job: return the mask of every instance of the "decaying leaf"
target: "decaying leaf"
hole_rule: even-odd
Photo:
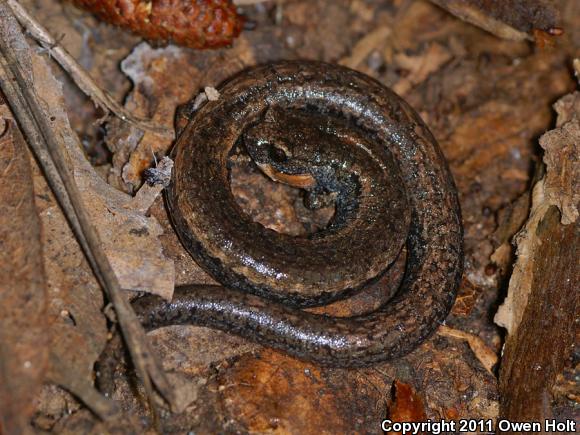
[[[102,239],[105,251],[118,278],[122,288],[150,292],[168,299],[172,296],[174,284],[174,263],[163,255],[158,239],[161,229],[156,220],[145,215],[141,206],[134,203],[132,197],[115,189],[104,181],[90,165],[71,134],[62,133],[62,137],[74,172],[74,177],[85,203],[90,205],[88,212]],[[54,126],[64,132],[70,131],[67,114],[60,110],[64,107],[61,86],[43,66],[35,62],[33,65],[36,81],[45,89],[47,102],[51,107],[54,118]],[[50,100],[56,103],[50,105]]]
[[[145,371],[143,360],[148,357],[148,370],[160,389],[170,398],[170,392],[165,390],[165,378],[150,355],[146,342],[139,340],[139,332],[144,335],[126,302],[119,293],[121,286],[106,256],[106,250],[101,245],[97,232],[87,216],[84,203],[96,204],[95,197],[88,197],[87,192],[93,193],[100,180],[81,152],[77,137],[71,130],[65,110],[61,87],[52,74],[45,60],[38,56],[31,55],[31,50],[9,9],[4,1],[0,5],[2,17],[2,87],[16,113],[29,141],[48,176],[72,227],[76,229],[78,240],[85,246],[83,250],[104,286],[116,307],[137,368],[149,389],[148,375]],[[116,407],[93,389],[91,376],[94,359],[78,342],[71,350],[64,345],[74,343],[73,339],[51,347],[52,355],[58,354],[58,349],[66,348],[63,356],[53,358],[49,378],[71,391],[101,417],[116,414]],[[59,316],[76,327],[77,320],[68,309],[60,309]],[[81,336],[82,341],[98,347],[99,336],[94,341],[86,329]],[[92,298],[93,306],[101,303],[102,299]],[[173,291],[173,274],[171,273],[169,291]],[[108,203],[106,211],[110,213],[114,206]],[[99,319],[104,323],[102,313],[98,310]],[[107,186],[111,197],[114,189]],[[64,253],[60,251],[51,260]],[[135,346],[141,346],[136,354]],[[90,304],[86,304],[83,309],[89,308]],[[75,260],[86,258],[82,255]],[[103,180],[100,185],[106,186]]]
[[[40,170],[34,160],[34,187],[43,230],[42,235],[42,242],[44,249],[44,266],[47,273],[48,295],[48,308],[45,313],[48,330],[52,339],[50,343],[50,363],[47,374],[49,380],[64,387],[82,398],[92,386],[92,367],[105,344],[107,336],[106,321],[102,313],[104,303],[102,291],[72,232]]]
[[[374,388],[387,388],[380,379],[372,380],[359,375],[355,371],[341,370],[332,371],[309,363],[301,362],[274,351],[265,350],[258,359],[249,354],[242,358],[228,370],[223,370],[218,379],[221,399],[226,406],[224,418],[231,419],[232,427],[254,433],[304,434],[335,433],[347,433],[358,428],[370,427],[373,417],[376,413]],[[381,422],[377,421],[374,426],[378,429]],[[375,380],[379,387],[372,384]]]
[[[33,399],[45,379],[48,359],[47,302],[45,273],[42,259],[43,255],[40,220],[35,205],[29,151],[6,104],[0,95],[0,274],[1,278],[0,289],[0,434],[28,433],[29,419],[34,410]]]
[[[218,53],[194,54],[190,51],[177,47],[154,48],[146,43],[138,44],[132,52],[121,64],[122,71],[130,78],[134,85],[134,90],[127,99],[126,108],[143,116],[149,116],[159,124],[173,130],[176,108],[192,99],[203,87],[216,86],[223,80],[252,63],[254,58],[243,57],[237,53],[245,51],[244,39],[242,38],[237,46],[228,52],[228,65],[224,65]],[[106,143],[114,154],[112,172],[108,179],[111,183],[129,192],[136,190],[142,183],[143,172],[152,165],[155,160],[167,154],[173,142],[171,138],[150,132],[143,132],[125,123],[114,121],[110,127]],[[211,69],[213,62],[222,68]],[[200,69],[205,66],[206,72]]]
[[[455,315],[467,317],[471,313],[482,291],[478,286],[474,284],[465,277],[462,280],[458,294],[454,305],[452,310]]]
[[[396,380],[394,383],[394,390],[395,394],[394,401],[389,405],[388,416],[391,421],[403,423],[422,422],[427,420],[424,404],[422,399],[410,385]],[[388,435],[400,435],[402,432],[387,432]]]

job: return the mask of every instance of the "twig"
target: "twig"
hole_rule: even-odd
[[[267,2],[269,0],[233,0],[233,3],[237,6],[245,6],[254,5]]]
[[[28,141],[44,170],[50,185],[59,201],[84,252],[100,284],[115,308],[120,327],[129,350],[138,375],[142,379],[149,402],[153,404],[152,380],[161,393],[169,402],[173,404],[173,393],[167,380],[146,339],[144,331],[127,301],[122,295],[119,283],[104,252],[98,234],[89,219],[83,204],[82,199],[58,139],[52,129],[49,117],[41,108],[39,99],[34,86],[21,60],[15,54],[24,47],[31,51],[5,0],[0,0],[0,86]],[[155,407],[151,406],[155,418]]]
[[[14,0],[5,0],[20,23],[27,31],[60,65],[70,76],[77,85],[85,94],[91,98],[96,105],[108,113],[112,113],[121,119],[131,123],[140,129],[149,131],[166,136],[173,137],[173,131],[147,120],[141,119],[133,115],[118,103],[105,91],[100,88],[83,68],[60,44],[43,26],[34,19],[18,1]]]
[[[60,385],[62,387],[74,395],[79,399],[102,420],[108,420],[123,417],[117,402],[100,394],[90,382],[80,377],[82,375],[72,372],[74,373],[69,373],[68,379]]]

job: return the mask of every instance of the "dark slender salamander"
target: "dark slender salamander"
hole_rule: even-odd
[[[167,199],[173,223],[185,247],[199,264],[224,286],[189,286],[177,288],[170,304],[150,295],[133,302],[144,326],[149,329],[172,324],[198,324],[226,330],[303,359],[331,366],[352,367],[363,366],[404,355],[424,341],[446,317],[454,301],[463,266],[463,236],[456,190],[445,160],[435,140],[414,110],[402,99],[376,81],[353,70],[320,62],[290,61],[254,68],[236,77],[221,88],[219,100],[206,103],[187,123],[174,149],[175,168]],[[254,222],[237,206],[229,185],[228,158],[234,147],[244,147],[259,167],[273,179],[304,188],[311,207],[334,198],[336,212],[327,229],[308,237],[292,237],[269,230]],[[323,304],[348,296],[388,268],[407,244],[407,265],[402,284],[393,298],[372,313],[344,319],[301,311],[300,307]]]

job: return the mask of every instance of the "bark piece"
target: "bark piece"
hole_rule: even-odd
[[[580,308],[578,249],[580,242],[577,215],[578,191],[580,187],[580,166],[577,159],[580,142],[580,130],[578,126],[580,115],[580,94],[576,92],[561,99],[555,106],[559,115],[556,129],[547,133],[539,140],[545,151],[546,174],[533,188],[531,212],[526,225],[516,238],[518,259],[509,285],[508,296],[495,317],[496,322],[507,328],[509,334],[505,344],[500,377],[500,389],[502,393],[501,416],[514,421],[543,421],[554,416],[551,401],[556,380],[571,355],[575,336],[578,332],[577,320]]]
[[[516,333],[509,336],[505,346],[500,379],[500,388],[502,395],[500,415],[512,421],[542,421],[553,417],[551,405],[552,388],[558,375],[563,368],[571,353],[574,340],[574,321],[577,317],[580,304],[578,289],[580,275],[577,264],[580,239],[576,225],[563,226],[559,222],[561,213],[552,205],[539,223],[532,238],[541,246],[535,253],[530,292],[521,321]]]

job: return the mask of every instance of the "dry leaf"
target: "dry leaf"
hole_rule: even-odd
[[[219,386],[221,399],[226,406],[225,417],[232,420],[232,428],[253,433],[265,433],[317,435],[321,433],[342,433],[357,432],[357,428],[371,427],[373,419],[371,414],[375,414],[373,391],[365,391],[371,383],[354,371],[340,370],[333,371],[293,359],[277,352],[265,350],[258,359],[249,354],[241,358],[239,362],[219,377]],[[377,418],[374,423],[377,430],[380,423]]]
[[[96,227],[103,242],[105,251],[122,288],[150,292],[161,296],[166,299],[171,299],[174,285],[174,269],[173,262],[164,256],[158,238],[162,233],[161,228],[155,219],[144,215],[142,211],[132,208],[132,197],[108,185],[95,171],[86,159],[76,140],[76,136],[71,130],[67,115],[61,108],[65,107],[62,95],[62,85],[56,81],[45,65],[33,59],[33,70],[35,81],[44,93],[43,97],[54,118],[53,127],[60,132],[73,170],[75,180],[81,193],[84,203],[89,205],[87,209],[93,223]],[[61,212],[55,208],[56,214]]]
[[[80,282],[70,282],[64,288],[57,286],[51,288],[49,314],[51,330],[59,330],[51,348],[51,366],[47,377],[75,394],[97,414],[102,417],[117,413],[115,405],[97,393],[92,386],[92,371],[94,362],[103,345],[105,337],[94,324],[100,322],[105,331],[105,320],[101,312],[102,302],[102,292],[91,293],[89,288],[76,289]],[[71,130],[65,110],[61,87],[54,77],[45,59],[38,56],[31,56],[29,47],[6,6],[2,4],[2,12],[5,19],[3,30],[10,40],[9,51],[3,46],[3,54],[18,57],[19,80],[21,86],[31,82],[39,85],[34,87],[34,100],[38,102],[38,109],[50,124],[55,144],[62,140],[65,150],[63,156],[69,162],[61,162],[71,167],[76,185],[84,194],[82,200],[90,205],[89,210],[112,213],[116,204],[107,203],[99,210],[99,206],[97,193],[99,187],[114,199],[114,190],[100,179],[81,152],[77,137]],[[65,282],[75,273],[68,273],[67,266],[76,272],[86,258],[76,253],[67,259],[67,253],[74,252],[75,243],[70,243],[71,251],[60,249],[47,253],[45,266],[50,269],[51,261],[55,269],[63,268],[62,273],[49,276],[49,280],[63,278]],[[44,227],[43,236],[49,234],[45,247],[55,240],[64,241],[68,228],[63,219],[63,224],[57,237],[50,234],[51,226]],[[117,254],[121,258],[126,257],[133,247],[115,247]],[[141,273],[130,277],[137,277],[139,286],[148,284]],[[81,297],[64,299],[72,294],[65,290],[75,289]],[[60,208],[55,208],[53,216],[62,216]],[[170,296],[173,290],[173,273],[169,284]],[[141,225],[144,218],[140,213],[132,213],[139,216]],[[124,221],[116,221],[116,225],[121,228]],[[91,271],[89,283],[95,283]],[[49,194],[42,199],[53,201]],[[113,245],[114,241],[109,241],[109,246]],[[43,159],[41,151],[38,158]],[[83,303],[78,304],[84,296]],[[141,262],[141,257],[135,261]],[[18,101],[13,97],[11,101]]]
[[[34,201],[34,195],[28,149],[8,108],[4,103],[0,93],[0,274],[1,278],[0,293],[0,434],[29,433],[29,419],[33,411],[33,399],[45,380],[48,357],[48,337],[46,313],[47,301],[45,275],[42,260],[41,227]]]
[[[192,99],[200,89],[216,85],[234,73],[253,63],[253,58],[242,57],[237,53],[246,51],[245,39],[241,38],[235,48],[228,52],[228,63],[220,62],[215,64],[222,66],[214,71],[211,67],[212,62],[221,57],[216,53],[196,53],[176,47],[154,48],[146,43],[139,44],[121,64],[122,71],[130,78],[134,85],[134,90],[127,99],[126,108],[137,115],[150,117],[160,125],[173,129],[174,125],[176,108]],[[107,144],[114,154],[112,175],[108,178],[111,183],[128,191],[133,191],[141,185],[143,172],[153,164],[154,160],[167,154],[173,141],[165,136],[149,132],[143,133],[131,126],[117,120],[108,127]],[[204,75],[199,67],[205,64],[207,70]]]
[[[470,281],[465,277],[463,277],[461,282],[456,301],[452,309],[453,314],[457,316],[467,317],[472,311],[479,297],[484,290]]]
[[[393,402],[389,406],[389,419],[393,422],[405,423],[420,422],[425,422],[427,419],[425,408],[422,398],[418,395],[410,385],[396,380],[394,383],[395,397]],[[399,435],[402,433],[390,431],[387,435]]]

